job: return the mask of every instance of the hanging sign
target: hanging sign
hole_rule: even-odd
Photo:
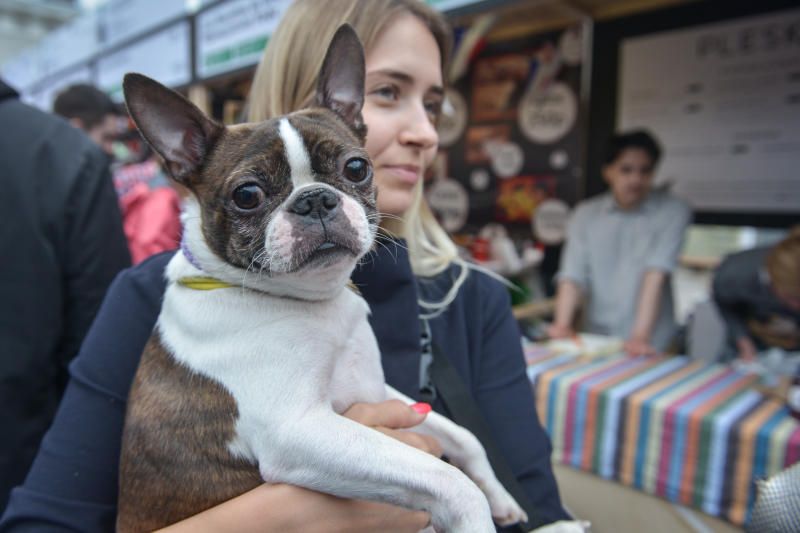
[[[189,21],[181,21],[176,24],[129,46],[100,58],[97,63],[97,84],[117,101],[122,101],[122,79],[127,72],[137,72],[148,76],[169,87],[174,87],[188,84],[191,80],[190,39]]]
[[[442,227],[449,232],[454,232],[460,230],[466,222],[469,209],[469,200],[468,193],[460,183],[450,178],[439,178],[427,190],[426,197],[431,208],[439,217]]]
[[[532,221],[532,227],[534,235],[545,244],[550,245],[560,244],[565,241],[570,210],[566,203],[557,199],[548,199],[539,204],[533,214]]]
[[[200,78],[206,78],[258,63],[271,33],[273,32],[291,1],[287,0],[232,0],[202,12],[196,18],[196,72]]]
[[[161,24],[182,16],[186,13],[186,0],[110,0],[98,9],[99,19],[100,41],[105,48],[114,46],[152,29]]]
[[[520,105],[518,120],[521,131],[532,142],[542,144],[550,144],[559,140],[572,129],[576,121],[578,109],[577,100],[573,92],[565,83],[558,82],[540,90],[527,90]]]

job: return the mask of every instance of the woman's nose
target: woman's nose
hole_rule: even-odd
[[[438,144],[438,133],[427,112],[422,104],[408,111],[409,114],[406,122],[400,134],[400,142],[403,144],[412,144],[424,149],[434,146]]]

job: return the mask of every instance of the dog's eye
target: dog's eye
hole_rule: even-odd
[[[249,183],[240,186],[235,189],[233,193],[233,200],[237,207],[244,210],[250,210],[254,209],[260,205],[264,198],[264,192],[257,184]]]
[[[363,158],[356,157],[348,160],[344,167],[344,175],[350,182],[359,183],[367,179],[371,174],[370,164]]]

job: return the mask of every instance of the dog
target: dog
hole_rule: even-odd
[[[432,412],[418,430],[438,438],[452,465],[340,415],[354,402],[379,402],[389,398],[409,399],[385,385],[377,343],[368,322],[369,305],[346,285],[357,261],[372,249],[378,226],[371,162],[363,146],[367,130],[360,115],[364,99],[364,51],[353,29],[345,24],[335,33],[322,66],[313,106],[263,123],[225,127],[213,121],[183,97],[141,74],[127,74],[123,86],[129,112],[144,138],[163,157],[170,176],[193,193],[184,208],[184,243],[165,269],[168,284],[158,320],[136,372],[127,407],[121,455],[117,528],[122,532],[157,529],[179,521],[265,483],[287,483],[346,498],[368,499],[429,512],[436,531],[494,533],[493,518],[504,525],[528,518],[495,477],[480,443],[470,432]]]

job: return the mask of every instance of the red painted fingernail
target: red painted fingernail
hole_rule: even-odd
[[[425,414],[431,411],[431,405],[427,403],[423,402],[417,402],[419,403],[412,404],[410,407],[418,413],[421,414]]]

